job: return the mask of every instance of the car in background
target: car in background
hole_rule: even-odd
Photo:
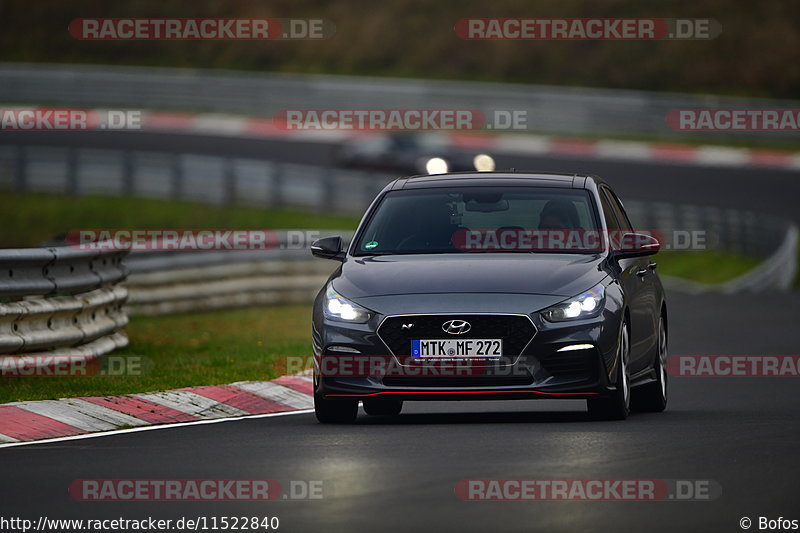
[[[440,135],[433,133],[418,134],[414,133],[401,133],[399,134],[376,134],[355,137],[342,144],[334,153],[334,161],[338,166],[347,168],[394,172],[404,174],[439,174],[448,172],[471,171],[495,171],[495,161],[489,154],[457,150],[449,146]]]
[[[587,400],[589,414],[597,419],[625,419],[631,409],[655,412],[664,410],[667,403],[667,309],[664,291],[651,257],[661,246],[651,234],[636,233],[613,189],[598,176],[546,173],[474,172],[400,178],[387,185],[373,201],[348,247],[336,236],[316,240],[310,249],[315,256],[342,262],[317,294],[313,308],[314,398],[317,418],[323,423],[354,422],[360,401],[369,415],[399,415],[405,401],[554,398]]]

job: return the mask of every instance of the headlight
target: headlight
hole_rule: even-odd
[[[491,171],[495,170],[495,163],[494,159],[490,156],[486,154],[477,154],[473,159],[473,165],[477,171]]]
[[[333,290],[331,285],[329,284],[326,290],[325,299],[323,309],[324,316],[329,319],[357,323],[365,323],[371,318],[371,313],[366,309],[348,300],[337,293]]]
[[[578,319],[592,318],[598,316],[603,310],[605,299],[604,285],[600,284],[581,294],[550,307],[541,312],[542,316],[548,321],[555,322]]]
[[[438,157],[433,157],[427,161],[425,167],[428,174],[442,174],[447,173],[449,167],[447,162],[445,159]]]

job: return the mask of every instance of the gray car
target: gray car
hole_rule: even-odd
[[[360,401],[368,415],[392,416],[400,414],[404,401],[566,398],[586,400],[591,416],[603,419],[625,419],[631,410],[663,411],[667,402],[666,362],[668,317],[664,291],[651,257],[661,247],[652,234],[635,232],[620,201],[605,180],[595,176],[539,173],[480,172],[400,178],[387,185],[373,201],[346,250],[340,237],[327,237],[312,244],[313,255],[342,262],[316,296],[313,313],[314,389],[316,417],[324,423],[354,422]]]

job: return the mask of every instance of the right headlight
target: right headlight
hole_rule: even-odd
[[[603,309],[605,301],[605,290],[603,284],[598,284],[597,286],[576,296],[541,311],[541,315],[547,320],[553,322],[591,318],[599,316]]]
[[[370,319],[371,315],[370,311],[347,299],[340,295],[332,288],[330,283],[326,290],[323,306],[323,312],[325,317],[332,320],[357,323],[365,323]]]

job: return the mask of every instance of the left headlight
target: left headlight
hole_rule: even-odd
[[[326,290],[323,312],[325,317],[331,320],[335,320],[356,323],[365,323],[370,319],[371,315],[370,311],[348,300],[334,291],[330,283]]]
[[[599,284],[593,288],[576,296],[546,309],[541,312],[542,316],[547,320],[553,322],[591,318],[598,316],[602,312],[605,301],[605,290],[603,285]]]

